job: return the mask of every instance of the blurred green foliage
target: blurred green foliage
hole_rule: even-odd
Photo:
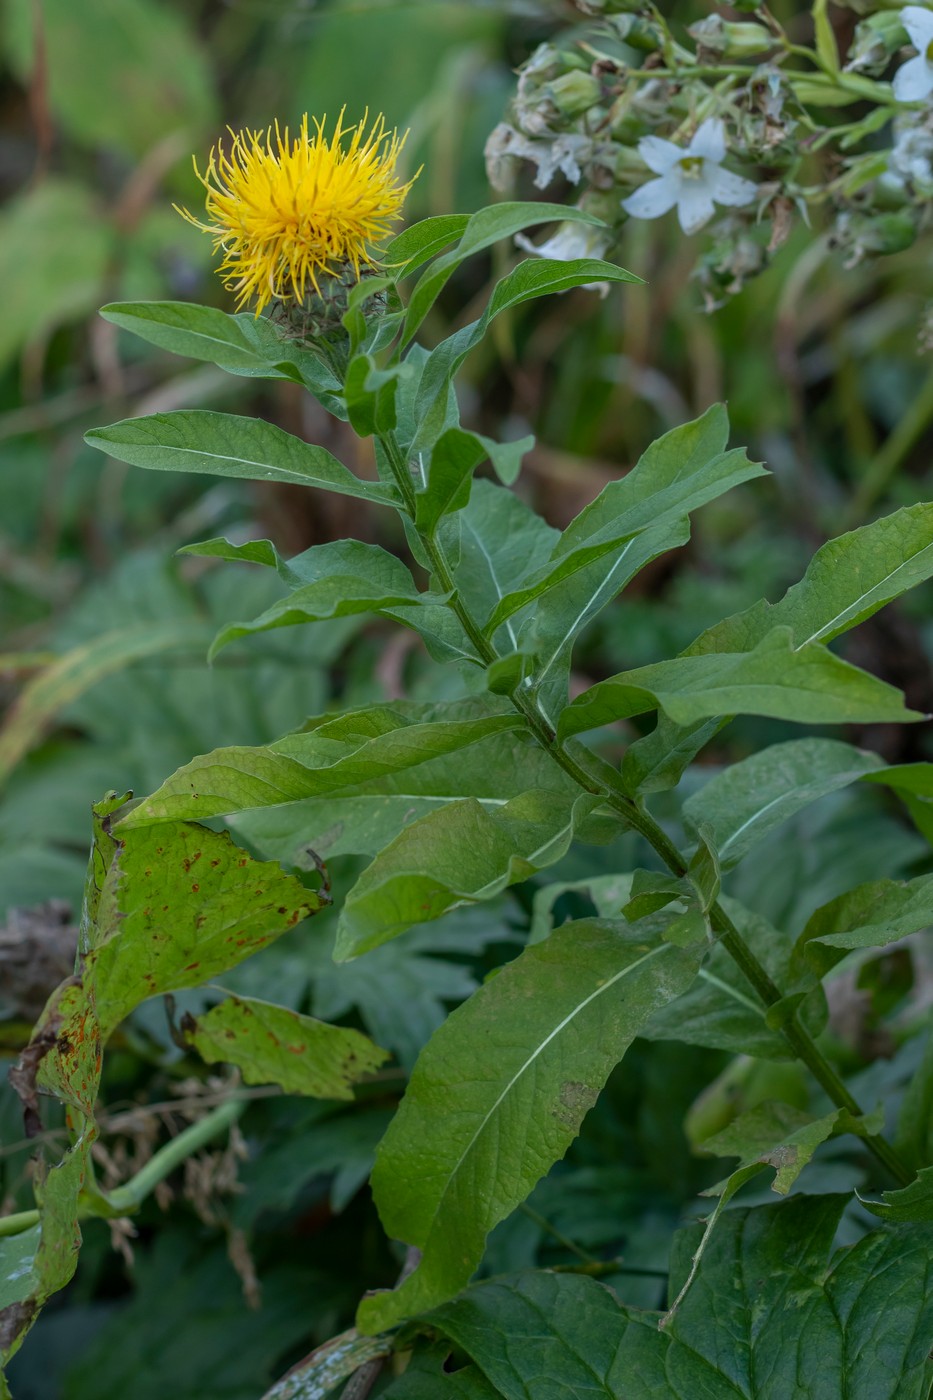
[[[11,705],[53,660],[108,633],[185,621],[213,632],[224,620],[256,614],[280,593],[263,571],[165,559],[192,538],[268,534],[288,553],[347,533],[377,539],[376,516],[325,502],[311,515],[287,490],[126,471],[80,444],[86,427],[166,407],[236,407],[322,441],[365,475],[370,466],[352,434],[312,417],[287,385],[256,386],[142,347],[94,315],[104,300],[168,297],[226,304],[210,268],[210,243],[171,212],[173,200],[199,206],[190,158],[232,127],[369,109],[410,130],[411,218],[488,202],[482,147],[514,89],[513,67],[574,14],[561,0],[227,0],[7,0],[2,19],[0,431],[0,699]],[[661,560],[592,630],[583,654],[589,679],[670,654],[716,617],[782,591],[821,540],[888,507],[929,496],[933,370],[917,349],[917,305],[933,295],[930,233],[905,252],[847,270],[799,229],[763,275],[712,317],[702,315],[680,232],[671,222],[628,225],[612,255],[649,284],[602,299],[582,291],[504,317],[463,378],[465,418],[481,432],[539,436],[518,489],[561,526],[659,432],[727,398],[735,437],[768,462],[775,475],[707,509],[674,567]],[[476,911],[450,914],[427,939],[417,932],[334,974],[330,915],[240,969],[229,986],[366,1028],[398,1061],[347,1110],[256,1095],[243,1120],[240,1152],[211,1154],[136,1219],[137,1236],[114,1253],[106,1224],[93,1222],[78,1278],[10,1370],[17,1400],[88,1400],[121,1395],[248,1400],[314,1345],[348,1324],[360,1292],[396,1276],[364,1184],[375,1145],[416,1053],[443,1016],[529,935],[535,881]],[[79,676],[11,772],[0,773],[0,921],[11,907],[80,899],[92,801],[108,788],[150,790],[190,755],[227,743],[261,744],[327,707],[420,693],[425,669],[418,645],[353,619],[237,643],[210,669],[189,641],[101,676]],[[630,1303],[655,1308],[663,1297],[671,1232],[718,1170],[692,1151],[680,1123],[698,1094],[727,1067],[725,1054],[642,1042],[601,1098],[568,1157],[491,1239],[486,1272],[571,1261],[565,1241],[621,1265],[608,1278]],[[733,877],[731,893],[754,889],[758,909],[796,932],[814,908],[857,880],[916,873],[929,851],[877,791],[841,793],[800,815]],[[104,1080],[106,1162],[117,1179],[218,1089],[174,1044],[161,1006],[149,1004],[126,1024]],[[834,1029],[868,1098],[897,1105],[919,1059],[911,1016],[929,994],[930,967],[920,964],[913,983],[872,1023],[851,987]],[[909,702],[932,709],[933,613],[928,586],[857,634],[851,658],[906,689]],[[31,1196],[14,1095],[0,1085],[0,1203],[22,1210]],[[467,319],[496,271],[496,255],[454,279],[427,329]],[[930,754],[929,737],[919,728],[855,735],[897,762]],[[814,1167],[825,1191],[861,1182],[859,1164],[830,1142]],[[788,733],[781,725],[748,720],[729,731],[733,757]],[[29,1031],[4,992],[0,1046],[13,1056]],[[579,881],[595,873],[572,852],[544,881]],[[588,913],[586,891],[561,895],[560,919]],[[341,856],[331,864],[336,890],[348,889],[356,862]],[[732,1111],[754,1105],[756,1087],[730,1087]],[[709,7],[677,0],[674,19],[687,24]]]

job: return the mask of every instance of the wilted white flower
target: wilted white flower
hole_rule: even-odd
[[[488,179],[495,189],[504,190],[509,187],[512,161],[527,160],[537,166],[536,187],[543,189],[561,172],[570,183],[577,183],[582,179],[581,161],[587,160],[592,154],[593,144],[589,137],[568,132],[549,140],[533,140],[503,121],[496,126],[487,140],[485,154]]]
[[[895,139],[889,158],[889,173],[902,183],[907,181],[923,194],[933,193],[933,132],[928,125],[911,119],[909,124],[895,123]]]
[[[524,251],[538,257],[567,261],[586,258],[600,259],[604,256],[613,238],[612,230],[600,225],[592,225],[569,221],[560,224],[556,233],[540,244],[536,244],[521,232],[515,235],[515,244]],[[609,290],[609,283],[604,281],[583,284],[583,289],[597,292],[605,298]]]
[[[696,232],[713,216],[715,203],[736,207],[751,203],[758,189],[753,182],[723,169],[722,162],[726,153],[725,124],[719,119],[710,118],[702,123],[685,149],[657,136],[644,137],[638,144],[638,151],[647,166],[661,177],[645,184],[622,202],[623,209],[633,218],[652,219],[663,215],[676,205],[682,230],[688,234]]]
[[[918,54],[900,67],[893,78],[893,88],[895,99],[904,102],[921,101],[933,93],[933,11],[917,5],[909,5],[900,11],[899,18]]]

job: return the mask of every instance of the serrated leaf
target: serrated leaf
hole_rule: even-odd
[[[277,1005],[251,998],[231,996],[197,1018],[189,1016],[182,1022],[183,1035],[207,1063],[226,1063],[238,1066],[247,1084],[277,1084],[287,1093],[307,1095],[318,1098],[352,1100],[352,1085],[384,1063],[389,1054],[356,1030],[335,1026]]]
[[[255,748],[235,746],[196,758],[176,772],[160,788],[120,819],[119,831],[189,817],[200,819],[352,789],[413,768],[496,734],[522,729],[521,717],[489,705],[482,707],[470,701],[433,706],[382,705],[324,720],[308,732],[289,735],[271,745]]]
[[[324,448],[306,443],[271,424],[260,420],[204,410],[178,410],[120,422],[87,432],[85,441],[123,462],[153,470],[198,472],[230,478],[283,482],[320,488],[386,505],[401,503],[396,489],[386,484],[361,480]]]
[[[922,715],[905,707],[901,692],[838,658],[820,644],[809,644],[795,650],[790,627],[776,627],[752,651],[686,655],[608,678],[585,691],[562,712],[557,730],[562,738],[660,707],[679,726],[720,715],[753,714],[810,724],[905,722],[923,719]]]
[[[880,757],[837,741],[820,739],[805,739],[774,745],[721,771],[684,803],[683,814],[692,829],[705,823],[724,870],[736,865],[754,845],[784,821],[824,795],[847,786],[885,765]]]
[[[415,924],[431,921],[458,904],[488,899],[564,856],[578,827],[599,802],[589,795],[558,797],[553,793],[529,791],[514,798],[498,810],[487,811],[476,799],[469,799],[434,811],[408,825],[369,865],[347,896],[339,917],[335,958],[340,962],[379,946]]]
[[[329,411],[346,419],[346,409],[339,395],[341,384],[332,371],[311,352],[286,339],[268,317],[257,317],[250,313],[228,314],[216,308],[187,302],[154,301],[109,303],[99,313],[106,320],[158,347],[186,357],[215,364],[233,375],[287,380],[303,384],[313,392]]]
[[[882,607],[933,574],[933,504],[921,502],[823,544],[811,560],[804,576],[776,605],[762,601],[705,631],[684,654],[749,650],[776,626],[790,626],[796,648],[811,642],[826,642],[866,620]]]
[[[684,990],[695,975],[699,955],[663,942],[651,928],[586,920],[564,925],[543,942],[527,949],[448,1018],[420,1057],[401,1108],[380,1147],[372,1187],[387,1233],[422,1249],[421,1265],[396,1291],[365,1299],[358,1314],[361,1330],[376,1331],[450,1297],[465,1284],[478,1263],[488,1231],[524,1199],[534,1185],[565,1152],[608,1075],[652,1011]]]

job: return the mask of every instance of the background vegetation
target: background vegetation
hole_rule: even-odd
[[[49,990],[70,968],[94,799],[107,789],[149,791],[195,752],[271,740],[312,712],[400,696],[426,698],[420,645],[358,618],[270,634],[231,647],[208,669],[205,645],[224,620],[257,613],[281,591],[263,572],[172,555],[191,539],[271,537],[285,554],[349,533],[404,550],[360,504],[261,486],[131,471],[82,446],[87,427],[168,407],[216,407],[266,417],[372,473],[351,430],[321,417],[293,385],[233,379],[142,346],[95,316],[103,301],[171,297],[227,305],[209,264],[209,244],[170,208],[200,201],[188,159],[223,128],[368,107],[411,131],[408,164],[425,166],[408,205],[411,218],[489,202],[482,147],[514,92],[514,68],[543,40],[581,17],[564,3],[234,0],[185,4],[162,0],[7,0],[2,19],[0,418],[0,695],[9,705],[0,740],[0,1047],[15,1057]],[[801,225],[762,275],[708,316],[693,268],[708,235],[685,241],[672,220],[628,224],[610,256],[648,281],[606,297],[579,291],[505,316],[466,370],[463,419],[484,433],[539,437],[518,489],[560,527],[663,431],[727,399],[734,436],[774,473],[702,511],[689,548],[661,560],[592,629],[578,657],[581,684],[680,650],[709,622],[786,588],[825,537],[927,496],[933,374],[919,338],[933,283],[930,234],[878,262],[827,249]],[[348,1323],[363,1288],[389,1285],[397,1274],[363,1182],[417,1051],[443,1017],[542,922],[588,912],[584,867],[573,854],[549,874],[335,970],[329,959],[333,928],[325,914],[224,979],[230,988],[364,1028],[395,1057],[346,1108],[256,1091],[229,1145],[201,1154],[134,1218],[135,1233],[92,1220],[76,1282],[46,1313],[10,1372],[17,1400],[176,1396],[252,1400],[295,1359]],[[567,1158],[491,1239],[484,1272],[597,1257],[628,1302],[653,1308],[663,1301],[672,1231],[722,1170],[694,1151],[682,1125],[779,1097],[804,1108],[809,1092],[797,1068],[641,1041],[609,1085]],[[829,797],[789,822],[733,875],[729,891],[794,932],[816,907],[856,882],[928,870],[930,848],[879,791],[864,787]],[[224,1084],[176,1046],[161,1002],[134,1013],[106,1066],[102,1180],[117,1183],[224,1092]],[[900,947],[866,959],[833,983],[832,1036],[859,1094],[870,1102],[902,1093],[921,1055],[933,984],[929,953]],[[933,613],[928,585],[868,622],[848,645],[848,657],[904,689],[911,706],[933,710]],[[5,1081],[0,1088],[0,1200],[11,1211],[32,1201],[18,1103]],[[449,286],[427,330],[432,338],[474,315],[496,273],[496,254],[470,263]],[[810,1167],[809,1190],[844,1190],[864,1180],[858,1155],[831,1140]],[[932,757],[925,726],[846,734],[896,762]],[[744,720],[729,729],[730,758],[793,733],[775,722]],[[358,862],[338,853],[329,862],[335,888],[347,888]],[[708,8],[679,1],[663,8],[686,25]],[[175,1017],[204,1003],[188,992],[176,998]],[[844,38],[856,16],[841,8],[831,12]],[[774,7],[792,26],[794,4]]]

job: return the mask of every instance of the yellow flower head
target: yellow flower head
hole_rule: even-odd
[[[370,246],[385,238],[399,214],[410,184],[397,184],[395,168],[405,138],[387,130],[381,115],[366,133],[367,116],[357,125],[344,128],[342,111],[330,141],[324,135],[325,120],[315,120],[312,134],[305,114],[297,137],[290,141],[288,129],[233,133],[229,154],[217,146],[211,151],[205,176],[194,167],[207,192],[206,209],[211,221],[206,224],[175,205],[186,220],[214,236],[214,248],[226,254],[218,271],[228,289],[238,292],[237,307],[255,299],[257,316],[272,299],[303,301],[310,286],[319,293],[319,274],[340,273],[350,265],[358,278],[361,264],[373,264]]]

